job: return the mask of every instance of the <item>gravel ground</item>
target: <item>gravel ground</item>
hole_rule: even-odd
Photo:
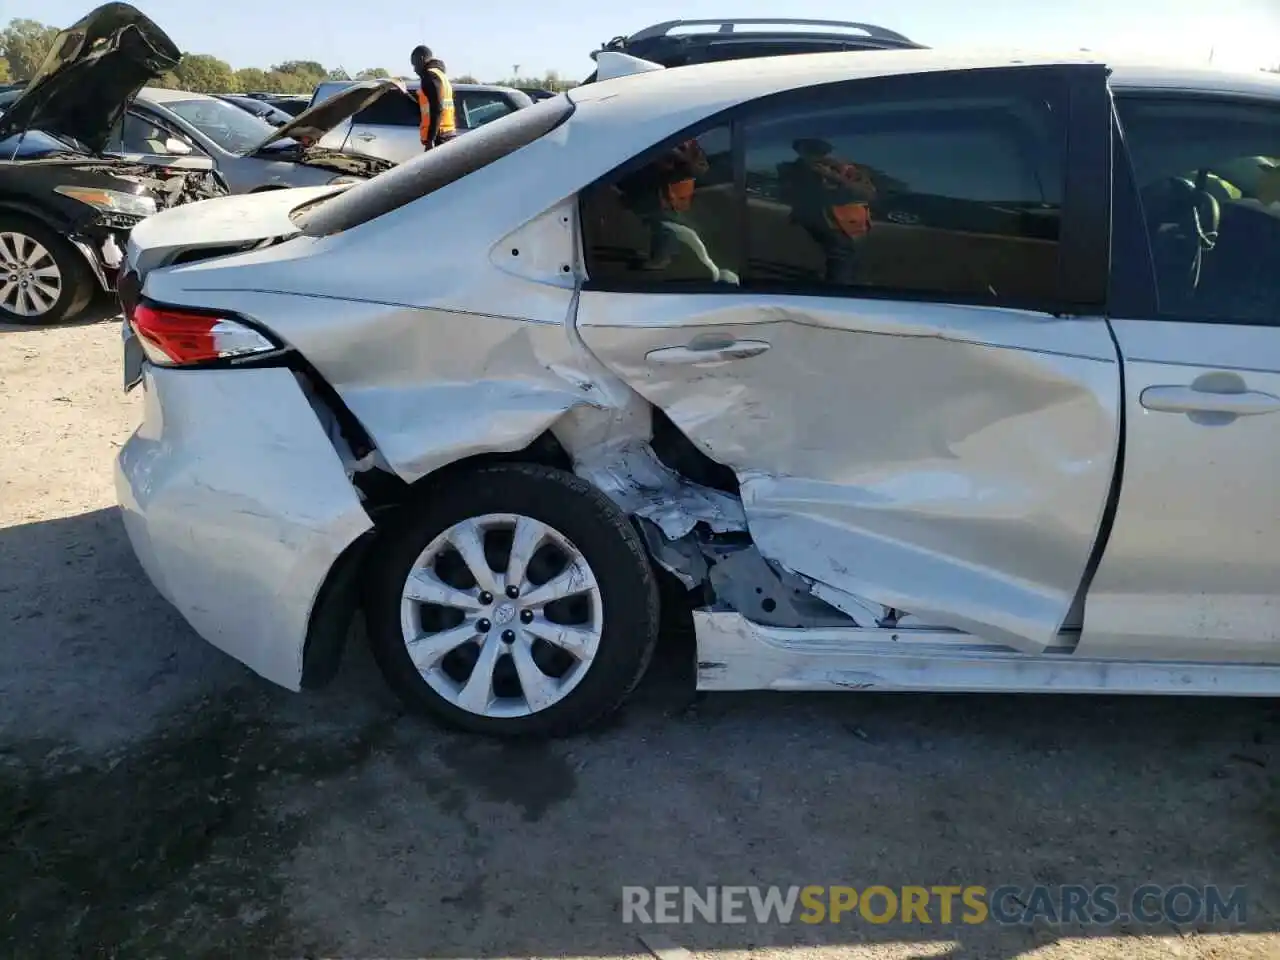
[[[646,955],[641,928],[620,923],[622,885],[793,884],[907,885],[1210,884],[1248,887],[1246,923],[1220,927],[877,925],[681,925],[647,929],[700,957],[1259,958],[1280,956],[1280,888],[1275,850],[1280,839],[1280,720],[1271,702],[1163,699],[728,695],[694,699],[687,638],[669,637],[636,700],[610,728],[573,741],[518,749],[446,734],[397,710],[360,643],[353,643],[339,677],[327,690],[299,696],[275,689],[203,643],[152,591],[132,557],[113,503],[109,462],[140,415],[140,396],[121,394],[116,323],[43,330],[0,329],[0,812],[0,956],[630,957]]]

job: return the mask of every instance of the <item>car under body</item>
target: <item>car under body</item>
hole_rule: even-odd
[[[577,193],[648,147],[741,102],[782,89],[865,75],[970,69],[973,61],[908,52],[784,58],[595,83],[465,137],[479,154],[527,124],[546,128],[522,147],[397,207],[393,196],[419,173],[447,165],[460,140],[345,195],[326,188],[223,201],[147,220],[129,243],[130,298],[240,318],[279,345],[269,358],[184,371],[143,364],[126,323],[126,380],[145,382],[145,421],[118,457],[117,486],[131,540],[152,581],[205,638],[279,685],[298,690],[332,676],[365,560],[414,497],[430,497],[436,477],[484,463],[522,461],[568,469],[610,498],[637,525],[652,560],[681,585],[693,608],[699,689],[1014,691],[1275,695],[1280,689],[1277,623],[1269,596],[1226,584],[1211,566],[1170,573],[1133,498],[1157,482],[1130,437],[1126,476],[1125,428],[1143,409],[1124,389],[1116,339],[1106,318],[867,300],[853,309],[821,298],[718,293],[711,296],[604,293],[585,288]],[[449,245],[404,267],[406,251],[418,251],[423,221],[449,224]],[[1119,328],[1124,351],[1157,351],[1150,328]],[[1175,603],[1166,586],[1195,574],[1202,592]],[[1227,535],[1201,545],[1205,557],[1231,553]],[[771,346],[780,363],[734,365]],[[801,387],[809,382],[840,386],[835,395]]]

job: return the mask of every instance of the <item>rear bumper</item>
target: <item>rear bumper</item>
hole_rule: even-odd
[[[292,373],[284,369],[181,371],[148,368],[145,375],[145,412],[143,422],[116,458],[115,482],[126,528],[137,557],[155,586],[203,638],[280,686],[300,690],[308,630],[318,594],[336,561],[371,525],[337,455]]]

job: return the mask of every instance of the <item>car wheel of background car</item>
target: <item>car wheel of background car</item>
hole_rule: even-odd
[[[0,320],[26,324],[47,324],[72,319],[86,308],[93,296],[95,280],[82,254],[68,241],[38,221],[22,216],[0,215]]]
[[[408,706],[460,729],[506,737],[558,737],[584,729],[616,709],[643,676],[656,642],[659,616],[657,587],[644,547],[627,517],[605,495],[571,473],[537,465],[500,464],[454,473],[431,487],[420,503],[411,507],[377,551],[369,585],[368,620],[375,656],[389,684]]]

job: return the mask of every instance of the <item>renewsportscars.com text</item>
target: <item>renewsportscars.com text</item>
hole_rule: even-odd
[[[1029,925],[1035,923],[1105,926],[1122,923],[1157,924],[1244,924],[1247,912],[1247,895],[1244,887],[1176,885],[1165,887],[1147,883],[1125,894],[1115,885],[1003,886],[990,888],[978,885],[888,886],[716,886],[701,888],[673,886],[623,886],[622,915],[623,923],[655,924],[708,923],[809,924],[868,923]]]

